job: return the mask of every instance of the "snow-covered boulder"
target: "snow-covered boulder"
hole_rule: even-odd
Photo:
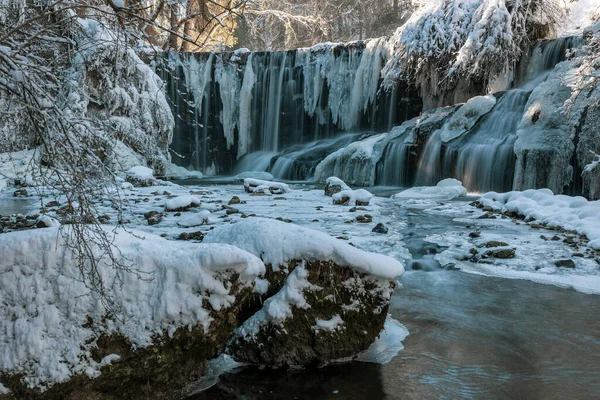
[[[395,279],[405,271],[401,263],[389,257],[363,251],[321,232],[306,228],[269,219],[251,218],[217,228],[209,232],[204,239],[204,243],[228,243],[261,257],[267,266],[266,277],[269,287],[262,287],[267,296],[254,295],[256,300],[248,306],[257,312],[238,328],[228,345],[228,351],[239,361],[279,367],[312,365],[352,356],[368,348],[383,328],[391,296],[395,286]]]
[[[330,197],[337,193],[341,192],[343,190],[349,190],[351,189],[345,182],[340,179],[336,177],[329,177],[326,181],[326,185],[324,189],[325,195]]]
[[[458,197],[467,195],[467,189],[463,186],[461,182],[455,179],[449,178],[441,181],[435,186],[414,187],[396,194],[392,196],[393,199],[402,201],[414,199],[450,200]]]
[[[181,211],[186,211],[193,207],[198,207],[201,203],[199,199],[195,196],[189,195],[185,195],[179,196],[173,198],[166,201],[165,206],[166,211],[174,211],[172,212]]]
[[[142,166],[137,166],[133,167],[126,171],[126,181],[130,183],[136,187],[145,187],[152,186],[155,180],[152,169]]]
[[[332,195],[333,204],[340,205],[349,205],[364,206],[369,205],[371,198],[372,200],[373,195],[365,189],[361,189],[353,190],[350,189],[341,191]]]
[[[118,270],[103,260],[95,265],[105,290],[103,297],[82,282],[76,258],[57,227],[0,234],[0,330],[3,334],[0,343],[0,383],[11,391],[15,398],[38,398],[44,390],[43,398],[102,398],[103,393],[118,393],[119,398],[170,398],[174,390],[201,376],[205,360],[213,358],[220,350],[237,325],[236,318],[240,306],[252,290],[256,277],[264,273],[264,264],[257,257],[231,245],[217,244],[209,245],[167,240],[142,232],[117,231],[112,242],[119,250],[113,253],[119,262],[131,271]],[[103,250],[92,245],[92,252],[99,257]]]
[[[487,113],[493,108],[496,103],[496,98],[492,95],[488,95],[484,96],[477,96],[470,99],[453,114],[444,125],[440,131],[440,137],[443,142],[446,143],[462,135],[471,129],[479,119],[479,118]]]
[[[191,227],[203,225],[208,224],[211,212],[207,210],[203,210],[181,219],[182,220],[178,221],[178,225],[184,227]]]
[[[252,193],[258,190],[262,193],[265,193],[265,189],[272,194],[279,194],[288,193],[290,190],[289,186],[285,183],[268,181],[250,178],[246,178],[244,181],[244,188],[246,192]]]

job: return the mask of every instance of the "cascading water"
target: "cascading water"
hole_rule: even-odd
[[[169,85],[169,92],[177,122],[172,148],[173,160],[176,164],[206,172],[223,173],[239,171],[238,160],[242,160],[245,168],[258,169],[247,162],[254,158],[245,155],[255,152],[279,152],[293,146],[336,137],[345,131],[363,132],[388,130],[394,125],[418,114],[421,110],[421,100],[414,89],[401,82],[390,91],[380,91],[381,70],[390,52],[385,38],[345,45],[320,45],[312,48],[277,52],[242,52],[211,54],[169,54],[162,68],[163,75]],[[264,154],[253,159],[257,161],[265,159]]]
[[[557,63],[565,59],[567,50],[582,43],[580,37],[569,37],[540,42],[533,51],[525,72],[515,80],[527,78],[529,82],[519,88],[496,94],[497,102],[489,112],[477,117],[477,121],[473,126],[456,136],[445,136],[444,129],[450,129],[450,119],[443,128],[430,135],[416,163],[414,155],[415,145],[406,143],[403,137],[390,140],[377,167],[377,183],[383,185],[403,186],[422,185],[434,185],[442,179],[451,177],[461,180],[470,191],[481,192],[492,190],[501,191],[508,191],[512,189],[516,157],[514,151],[517,127],[523,115],[525,105],[533,89],[544,80]]]
[[[515,155],[513,149],[518,124],[522,116],[530,91],[521,89],[514,89],[500,94],[500,98],[492,110],[479,121],[470,131],[455,139],[445,143],[441,137],[442,130],[435,132],[428,141],[417,168],[416,184],[427,186],[434,185],[442,179],[448,177],[453,177],[462,181],[464,186],[471,191],[480,192],[492,190],[507,191],[511,189],[514,170]]]

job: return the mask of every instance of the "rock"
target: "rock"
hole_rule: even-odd
[[[477,238],[481,236],[481,231],[473,231],[475,232],[470,232],[468,236],[471,238]]]
[[[558,260],[553,263],[558,267],[565,268],[575,268],[576,266],[576,265],[573,260],[569,259],[564,259],[562,260]]]
[[[487,212],[492,212],[494,211],[492,207],[486,206],[485,205],[482,209],[482,211]]]
[[[166,211],[176,212],[187,211],[191,208],[195,207],[199,207],[201,204],[200,200],[196,197],[192,195],[184,195],[182,196],[178,196],[170,199],[165,203],[165,207]]]
[[[332,262],[316,261],[295,261],[288,263],[289,276],[281,272],[275,272],[267,265],[267,278],[269,282],[269,294],[276,294],[286,282],[292,280],[306,280],[302,293],[309,307],[305,308],[294,307],[292,316],[281,323],[268,323],[262,326],[254,324],[253,318],[257,321],[264,310],[260,310],[238,330],[228,345],[227,351],[238,361],[278,368],[314,365],[323,365],[333,360],[349,357],[366,350],[379,334],[384,323],[389,305],[388,294],[396,285],[391,281],[379,282],[349,268],[341,267]],[[338,322],[332,330],[316,329],[319,321]],[[251,334],[249,333],[254,326],[257,330]]]
[[[372,232],[384,234],[387,234],[388,232],[388,228],[382,223],[378,223],[372,230]]]
[[[29,195],[26,189],[17,189],[13,194],[14,197],[21,197]]]
[[[240,198],[237,196],[233,196],[228,203],[229,205],[233,205],[240,204],[241,202]]]
[[[241,212],[237,209],[233,208],[230,208],[226,210],[226,214],[228,215],[237,214]]]
[[[359,215],[355,218],[357,222],[362,223],[368,223],[372,222],[372,218],[370,215],[366,214],[364,215]]]
[[[147,221],[148,225],[155,225],[161,222],[164,216],[165,215],[161,212],[155,211],[150,211],[146,213],[145,212],[144,217]]]
[[[153,185],[155,180],[153,174],[153,170],[149,168],[141,166],[136,166],[131,168],[126,172],[126,176],[125,181],[130,183],[135,187],[148,187]]]
[[[497,219],[497,218],[493,213],[489,212],[487,212],[487,213],[477,218],[480,219]]]
[[[244,180],[244,187],[245,191],[251,193],[260,192],[264,195],[279,194],[283,194],[289,192],[290,190],[288,185],[284,183],[267,181],[256,179],[248,178]]]
[[[326,185],[324,189],[324,194],[327,196],[331,197],[335,194],[340,192],[343,190],[349,190],[350,188],[347,184],[340,179],[336,177],[329,177],[326,181]]]
[[[555,235],[549,239],[552,241],[559,241],[560,239],[560,237],[556,235]]]
[[[497,241],[488,241],[486,244],[487,249],[488,248],[493,247],[504,247],[508,246],[508,243]]]
[[[60,203],[57,201],[53,200],[45,204],[46,209],[47,208],[56,207],[60,206]]]
[[[195,231],[197,232],[184,232],[180,234],[177,238],[177,240],[195,241],[199,241],[201,242],[204,238],[204,233],[200,231]]]
[[[483,255],[484,258],[494,258],[503,259],[514,258],[515,256],[515,249],[511,249],[510,248],[506,249],[498,249],[490,250],[486,251]]]
[[[389,306],[389,302],[396,283],[394,276],[404,271],[399,262],[386,256],[367,253],[353,247],[324,233],[291,224],[283,224],[272,219],[254,218],[231,225],[222,225],[207,234],[204,243],[227,243],[260,256],[267,265],[265,278],[269,283],[267,288],[265,284],[261,293],[254,293],[244,313],[251,316],[237,330],[227,346],[227,350],[237,361],[274,367],[300,367],[320,365],[342,358],[351,357],[368,348],[381,331]]]

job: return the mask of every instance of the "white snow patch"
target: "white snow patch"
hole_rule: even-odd
[[[0,395],[9,394],[10,392],[11,391],[7,388],[1,383],[0,384]]]
[[[61,225],[59,221],[47,215],[41,215],[37,220],[38,223],[43,223],[45,227],[58,227]]]
[[[315,332],[324,331],[328,331],[332,332],[340,328],[344,323],[344,322],[340,316],[336,314],[328,320],[315,319],[315,324],[312,328]]]
[[[260,218],[248,218],[233,224],[218,227],[208,233],[205,237],[203,243],[227,243],[243,249],[261,258],[266,264],[270,264],[274,267],[284,265],[291,260],[306,260],[331,261],[341,266],[349,267],[361,272],[384,278],[391,279],[398,277],[404,272],[403,264],[392,258],[381,254],[369,253],[354,247],[341,240],[336,239],[325,233],[311,229],[270,219]]]
[[[396,200],[404,201],[410,199],[412,200],[417,199],[431,199],[450,200],[458,197],[467,195],[467,191],[460,181],[450,178],[440,181],[436,186],[428,187],[414,187],[393,195],[392,198]]]

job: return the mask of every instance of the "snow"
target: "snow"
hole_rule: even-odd
[[[455,112],[452,116],[444,125],[441,130],[440,136],[442,141],[446,143],[460,136],[471,129],[475,124],[479,118],[487,113],[493,108],[496,103],[496,98],[492,95],[488,95],[486,96],[477,96],[472,98]]]
[[[287,278],[284,285],[281,290],[271,297],[266,300],[262,308],[235,330],[234,335],[244,337],[254,337],[266,324],[280,324],[293,315],[292,311],[292,307],[304,309],[311,308],[304,296],[304,290],[317,290],[318,288],[310,283],[307,278],[309,273],[304,266],[297,266]]]
[[[240,180],[242,181],[248,178],[265,181],[270,181],[274,179],[273,175],[267,172],[261,171],[246,171],[241,173],[234,176],[234,180]]]
[[[248,218],[230,225],[220,226],[208,232],[204,239],[203,243],[228,243],[245,250],[261,258],[266,263],[274,267],[283,265],[292,260],[304,260],[331,261],[341,266],[349,267],[361,272],[383,278],[392,279],[400,276],[404,271],[403,264],[392,258],[381,254],[369,253],[354,247],[325,233],[304,227],[275,220],[260,218]]]
[[[341,179],[334,176],[335,177],[330,177],[326,179],[326,184],[329,186],[339,186],[344,190],[351,190],[351,188],[342,180]]]
[[[596,249],[600,249],[600,201],[589,201],[582,197],[574,197],[563,195],[556,195],[549,189],[533,189],[520,192],[516,191],[505,193],[488,192],[479,199],[481,203],[501,212],[508,211],[515,212],[538,221],[550,227],[561,227],[568,230],[572,230],[587,237],[590,241],[587,246]]]
[[[135,166],[126,171],[127,176],[143,181],[150,180],[154,179],[153,170],[149,168],[142,166]]]
[[[165,177],[170,178],[195,178],[199,179],[203,178],[203,174],[199,171],[195,171],[189,170],[183,167],[176,165],[170,162],[167,166],[165,173]]]
[[[186,227],[191,227],[203,225],[208,224],[210,219],[210,211],[206,210],[202,210],[201,212],[195,213],[190,216],[183,217],[178,223],[179,226]]]
[[[357,357],[357,361],[385,364],[391,361],[404,347],[401,342],[408,336],[409,332],[407,328],[399,322],[392,318],[390,314],[388,314],[382,331],[379,336],[371,346],[363,353]]]
[[[317,332],[322,331],[328,331],[332,332],[340,328],[345,323],[340,316],[336,314],[328,320],[316,319],[315,324],[312,329]]]
[[[561,27],[559,34],[562,36],[569,36],[581,34],[583,30],[594,22],[593,18],[595,13],[596,15],[600,9],[600,0],[578,0],[576,1],[572,1],[564,2],[564,6],[568,11],[568,19]]]
[[[264,273],[264,264],[255,256],[229,245],[209,245],[170,241],[147,233],[117,229],[112,244],[119,249],[115,257],[140,273],[121,272],[119,278],[114,267],[103,262],[97,264],[98,272],[104,281],[111,310],[81,282],[81,273],[74,258],[57,227],[1,234],[0,240],[0,302],[4,305],[0,310],[0,369],[2,373],[21,374],[24,385],[41,389],[83,373],[93,377],[99,375],[101,364],[94,361],[91,353],[99,335],[123,335],[136,349],[154,345],[156,337],[183,327],[199,326],[208,331],[212,322],[211,312],[222,310],[232,305],[235,300],[221,274],[228,271],[239,274],[242,286],[250,286],[257,276]],[[93,254],[100,254],[101,250],[93,246]],[[113,361],[117,358],[111,355],[104,363]],[[87,324],[89,316],[94,322],[90,328]]]
[[[9,392],[11,391],[7,388],[1,383],[0,384],[0,395],[3,395],[11,393]]]
[[[335,201],[340,201],[346,198],[350,199],[349,200],[348,204],[353,205],[357,203],[355,202],[369,203],[373,196],[371,193],[364,189],[350,190],[343,190],[333,195],[332,198]]]
[[[178,196],[174,198],[167,200],[165,204],[165,208],[167,211],[172,210],[176,210],[187,207],[194,206],[198,206],[202,203],[200,201],[197,197],[190,195],[185,195],[181,196]]]
[[[467,195],[467,189],[463,186],[461,182],[455,179],[449,178],[441,181],[435,186],[429,187],[414,187],[396,194],[391,197],[395,200],[403,201],[412,200],[424,200],[431,199],[448,200]]]
[[[280,182],[265,181],[263,180],[251,178],[245,178],[244,181],[244,187],[248,189],[251,193],[260,187],[267,187],[272,192],[277,194],[288,193],[290,190],[288,185],[284,183]]]

